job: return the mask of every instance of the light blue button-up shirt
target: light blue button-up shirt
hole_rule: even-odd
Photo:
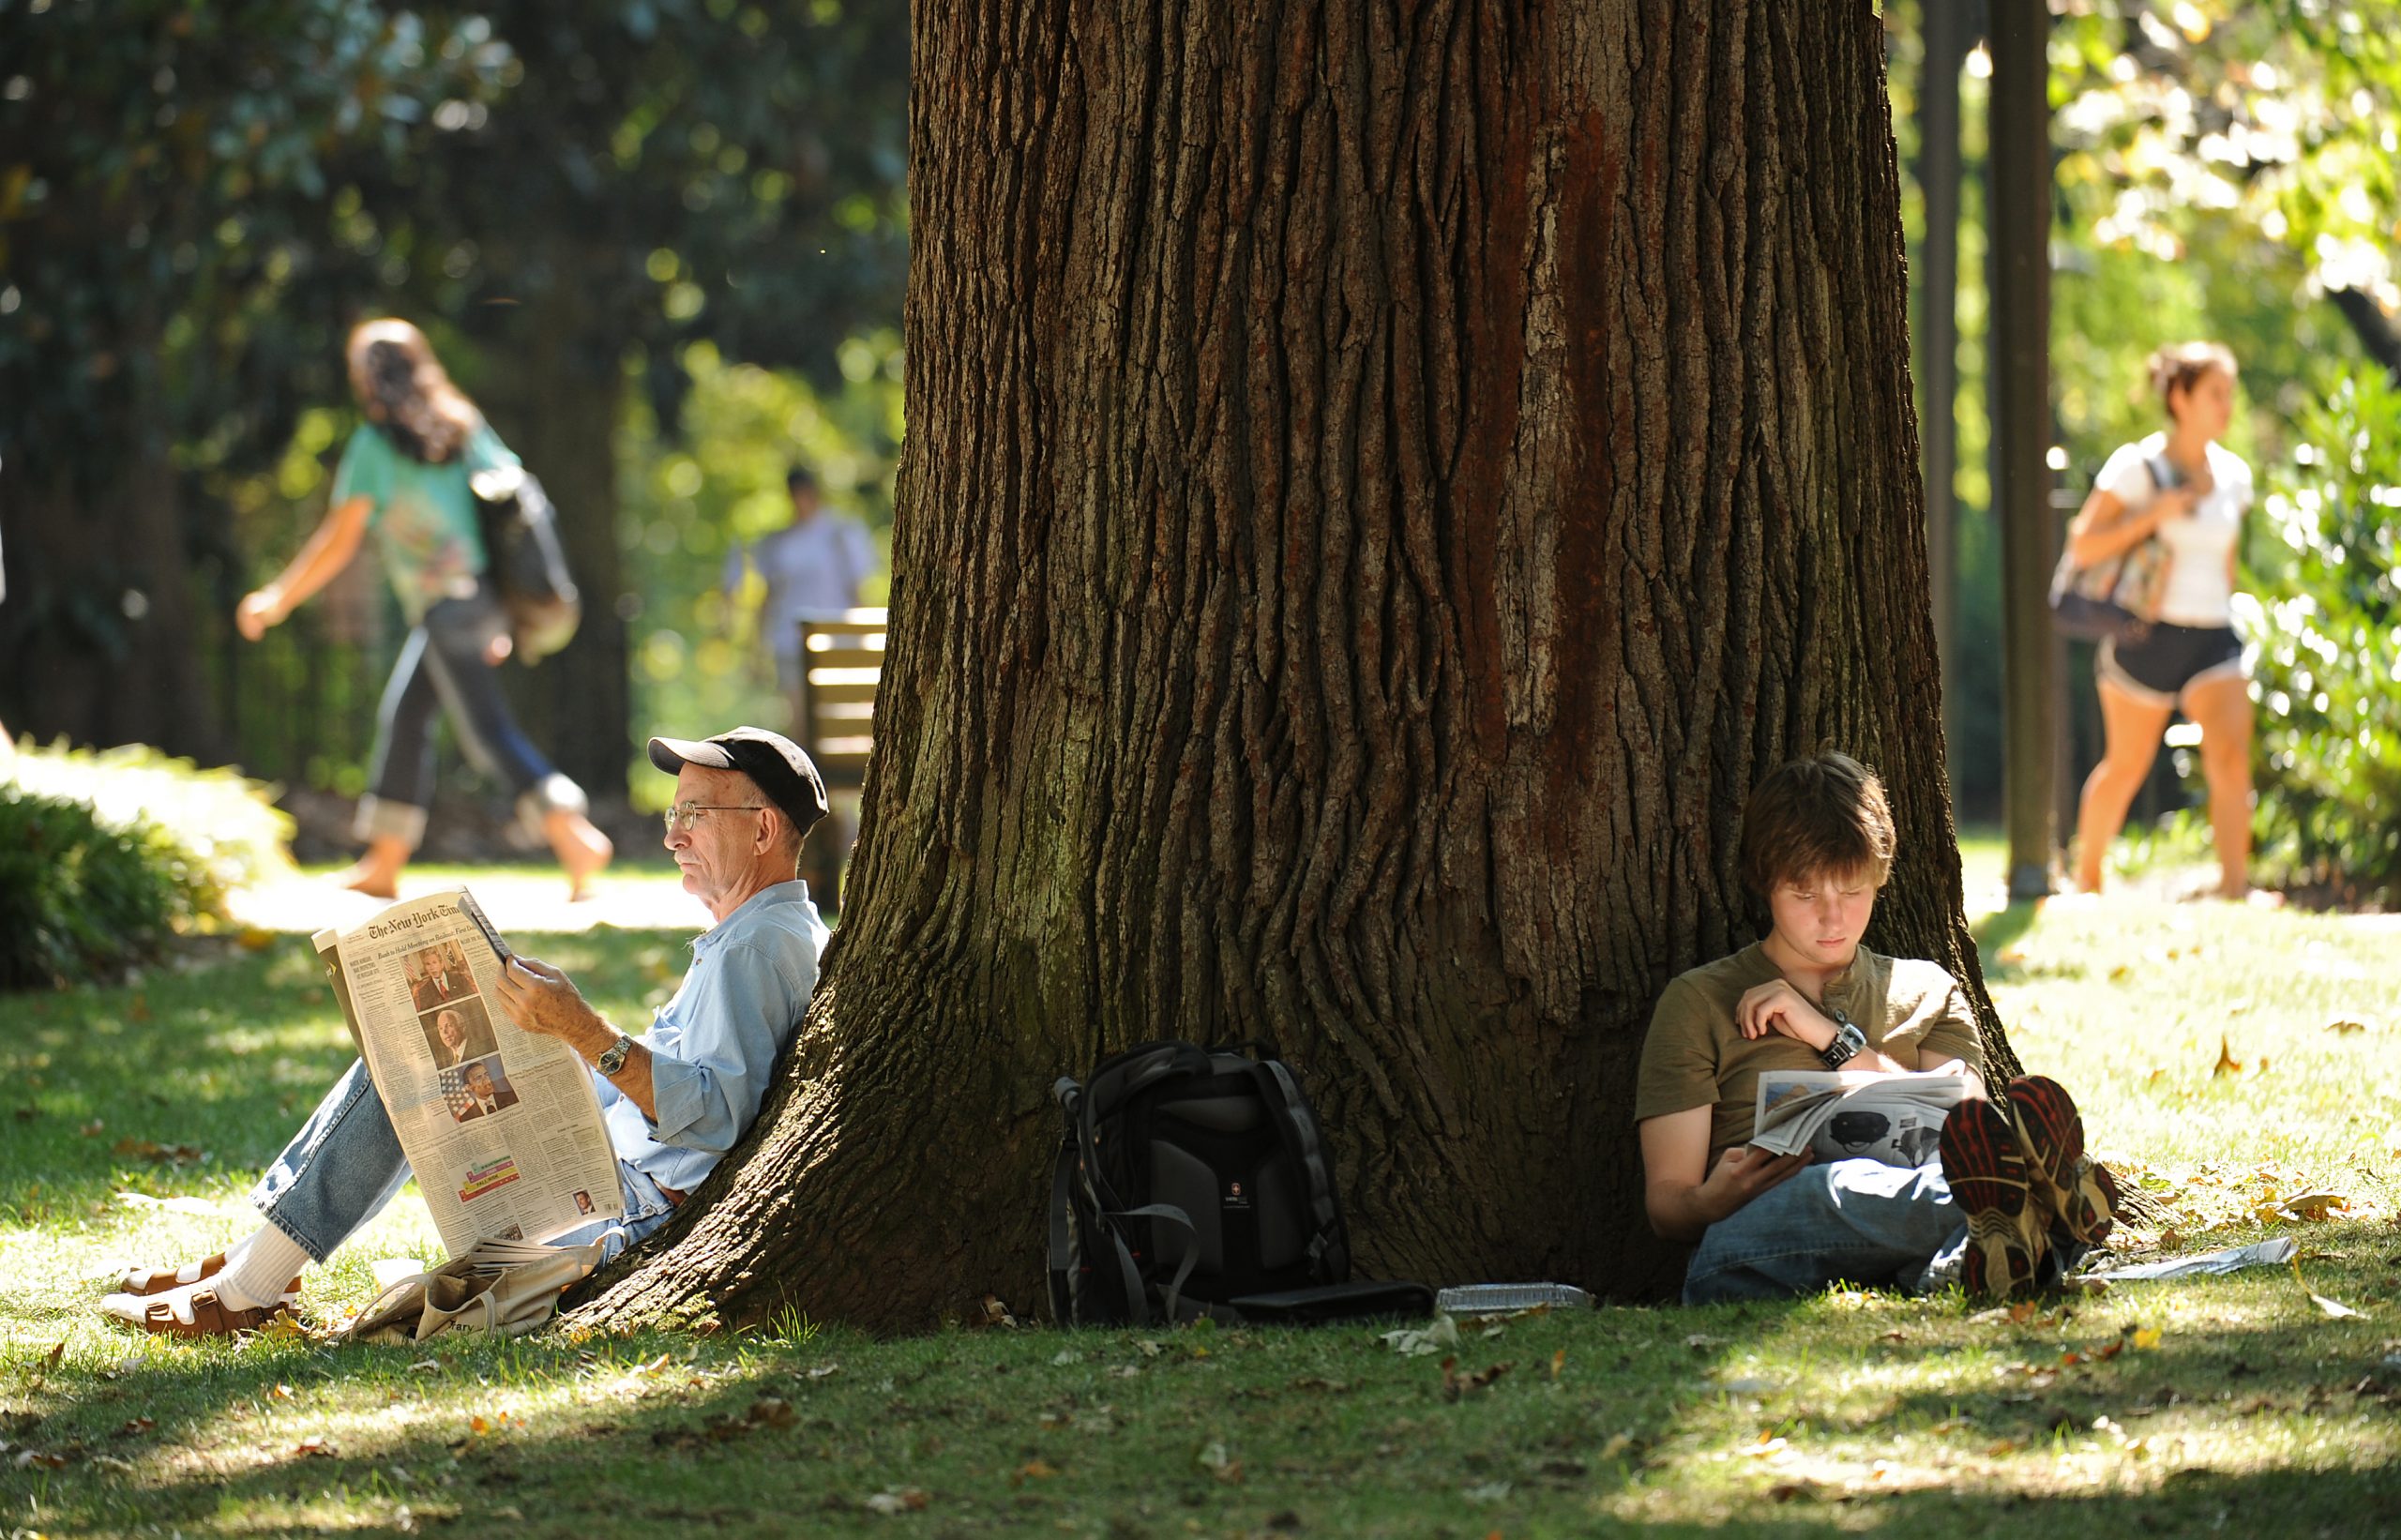
[[[692,943],[694,959],[674,997],[658,1012],[642,1042],[650,1051],[656,1122],[594,1070],[602,1112],[618,1158],[638,1168],[663,1187],[687,1192],[695,1188],[748,1128],[762,1103],[777,1056],[793,1038],[811,996],[828,931],[801,881],[780,883],[755,895]]]

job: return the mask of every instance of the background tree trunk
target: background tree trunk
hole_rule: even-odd
[[[7,605],[0,609],[0,672],[6,673],[7,731],[46,742],[62,735],[83,745],[149,744],[210,763],[225,754],[192,639],[200,623],[175,470],[168,459],[163,432],[139,433],[133,460],[84,477],[54,460],[0,468],[0,505],[8,510]]]
[[[621,332],[607,325],[593,328],[585,286],[559,278],[544,287],[524,322],[494,343],[506,358],[494,371],[492,410],[507,442],[542,483],[557,508],[564,552],[581,596],[582,617],[569,645],[530,671],[513,664],[505,672],[513,707],[531,739],[596,802],[623,804],[633,749],[627,623],[618,604],[627,590],[619,536],[613,440],[625,399]]]
[[[1140,6],[926,0],[914,8],[911,406],[897,530],[892,654],[848,915],[786,1080],[751,1139],[637,1267],[604,1277],[585,1320],[757,1320],[790,1303],[819,1318],[911,1329],[995,1291],[1022,1311],[1037,1304],[1050,1080],[1146,1037],[1274,1040],[1304,1074],[1338,1150],[1363,1273],[1444,1281],[1550,1277],[1630,1294],[1664,1288],[1681,1264],[1643,1226],[1631,1110],[1641,1035],[1667,979],[1750,938],[1734,843],[1747,789],[1794,753],[1842,746],[1886,772],[1904,844],[1871,944],[1944,961],[1985,1001],[1965,923],[1945,781],[1910,384],[1896,179],[1876,17],[1857,4],[1456,6]]]

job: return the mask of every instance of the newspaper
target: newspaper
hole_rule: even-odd
[[[337,997],[449,1255],[463,1256],[480,1240],[537,1242],[624,1212],[616,1162],[588,1069],[577,1054],[554,1038],[523,1032],[498,1011],[492,985],[511,953],[464,889],[452,889],[390,906],[350,931],[319,930],[312,941],[328,966]]]
[[[1809,1150],[1820,1159],[1871,1158],[1895,1167],[1917,1168],[1937,1158],[1940,1128],[1951,1109],[1968,1096],[1973,1084],[1964,1073],[1895,1073],[1866,1071],[1768,1070],[1759,1076],[1752,1144],[1779,1155]]]

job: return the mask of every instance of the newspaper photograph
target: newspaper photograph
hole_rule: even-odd
[[[343,1012],[449,1254],[458,1257],[485,1238],[538,1243],[623,1210],[615,1160],[588,1068],[577,1054],[553,1038],[521,1031],[496,1008],[493,989],[507,946],[463,889],[451,889],[390,906],[356,929],[316,935]]]
[[[1810,1150],[1819,1160],[1870,1158],[1896,1167],[1916,1168],[1937,1159],[1940,1129],[1950,1110],[1969,1095],[1972,1082],[1962,1073],[1897,1074],[1873,1071],[1769,1070],[1759,1076],[1752,1144],[1779,1155]]]

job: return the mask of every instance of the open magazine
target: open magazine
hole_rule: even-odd
[[[1819,1159],[1871,1158],[1895,1167],[1917,1168],[1937,1158],[1940,1128],[1950,1110],[1968,1095],[1971,1083],[1964,1072],[1905,1074],[1871,1071],[1768,1070],[1759,1076],[1752,1144],[1778,1155],[1811,1150]]]
[[[492,987],[510,955],[506,944],[462,888],[389,905],[373,919],[346,931],[322,930],[313,937],[344,1015],[450,1256],[462,1256],[482,1239],[539,1242],[623,1211],[616,1162],[589,1072],[579,1056],[556,1039],[521,1031],[498,1011]]]

